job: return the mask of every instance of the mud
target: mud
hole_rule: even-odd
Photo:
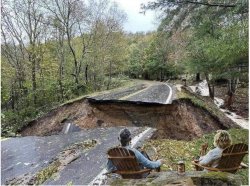
[[[46,135],[57,134],[61,132],[64,124],[68,122],[75,124],[82,128],[110,127],[121,126],[149,126],[158,129],[153,136],[153,138],[167,138],[181,140],[190,140],[196,137],[200,137],[205,133],[209,133],[212,131],[219,129],[226,129],[236,127],[233,122],[225,117],[219,118],[210,113],[206,110],[202,108],[194,106],[189,100],[176,100],[170,105],[138,102],[122,101],[111,101],[107,100],[103,101],[98,101],[85,98],[62,106],[52,111],[48,114],[37,120],[32,122],[20,132],[22,136],[26,136],[35,135],[42,136]]]

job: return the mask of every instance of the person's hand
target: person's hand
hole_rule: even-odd
[[[201,145],[200,154],[200,156],[204,156],[206,154],[208,146],[208,143],[205,143]]]
[[[164,161],[166,160],[162,159],[157,160],[160,161],[161,165],[162,165],[166,162]]]
[[[199,162],[199,160],[200,156],[196,156],[194,157],[193,155],[192,160],[195,162]]]

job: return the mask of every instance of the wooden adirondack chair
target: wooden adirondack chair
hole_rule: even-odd
[[[197,163],[193,161],[192,164],[210,171],[217,171],[235,173],[241,167],[240,165],[245,155],[248,154],[248,145],[241,143],[237,144],[235,144],[230,146],[223,150],[221,159],[219,160],[218,165],[216,168],[204,166]]]
[[[130,150],[122,147],[116,147],[108,150],[107,155],[108,153],[108,159],[111,160],[114,165],[117,169],[114,173],[120,174],[122,177],[123,178],[138,179],[143,178],[145,174],[149,174],[151,170],[152,169],[142,169],[137,160],[133,151]]]

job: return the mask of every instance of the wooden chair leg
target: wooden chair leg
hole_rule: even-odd
[[[155,169],[157,171],[155,172],[160,172],[161,170],[161,168],[159,167]]]
[[[194,164],[193,166],[196,171],[200,171],[205,170],[203,168],[199,166]],[[200,161],[194,160],[195,163],[198,163]]]
[[[195,165],[195,170],[198,171],[202,171],[204,169],[200,167],[196,165]]]

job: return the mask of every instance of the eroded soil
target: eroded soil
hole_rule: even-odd
[[[33,122],[21,131],[22,136],[36,135],[41,136],[61,133],[64,123],[72,123],[82,128],[110,127],[119,126],[138,126],[136,127],[147,126],[158,129],[153,138],[167,138],[181,140],[190,140],[196,137],[199,137],[206,133],[219,129],[227,129],[232,127],[236,127],[232,121],[222,115],[220,118],[201,108],[194,106],[189,100],[176,100],[170,105],[131,102],[127,101],[102,101],[90,100],[86,98],[60,107],[52,111],[46,116],[43,117],[38,120]]]

